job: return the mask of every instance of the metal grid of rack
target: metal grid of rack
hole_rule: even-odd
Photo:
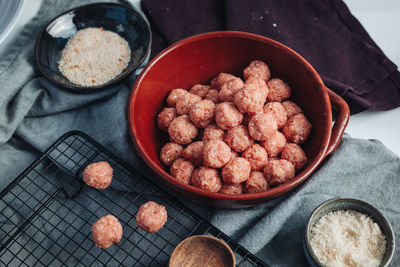
[[[75,131],[66,134],[57,141],[6,188],[0,194],[0,265],[15,266],[86,266],[90,265],[125,266],[164,266],[168,264],[169,257],[176,245],[187,237],[198,234],[212,235],[225,241],[234,251],[238,266],[267,266],[263,262],[184,205],[144,177],[133,168],[84,133]],[[95,246],[91,237],[91,226],[99,217],[112,213],[122,224],[124,233],[121,241],[107,249],[101,249]],[[135,216],[139,206],[150,199],[165,206],[168,212],[168,222],[157,234],[149,234],[140,229],[135,222]],[[111,187],[101,191],[85,186],[82,180],[82,172],[87,165],[99,161],[108,161],[115,171]]]

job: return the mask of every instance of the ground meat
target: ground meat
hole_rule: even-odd
[[[168,130],[168,127],[169,125],[176,116],[176,109],[174,108],[168,108],[166,107],[158,114],[157,119],[157,123],[159,128],[165,132],[169,131]]]
[[[254,144],[249,147],[242,153],[242,157],[244,158],[250,163],[252,171],[256,171],[260,170],[264,168],[268,161],[268,155],[266,151],[263,147],[258,144]]]
[[[286,143],[286,138],[281,132],[277,131],[276,132],[269,136],[265,141],[261,142],[261,146],[267,151],[269,157],[278,157]]]
[[[100,190],[104,190],[106,188],[111,184],[113,176],[113,170],[109,163],[104,161],[100,161],[102,162],[93,163],[87,166],[84,171],[83,174],[83,179],[84,181],[87,185]]]
[[[168,132],[170,136],[173,141],[179,144],[187,144],[191,143],[194,138],[198,135],[198,130],[195,125],[191,122],[188,115],[183,115],[174,119],[170,124],[168,130]]]
[[[295,177],[295,172],[294,165],[290,162],[286,160],[282,159],[280,160],[271,160],[269,161],[264,169],[264,175],[267,181],[270,185],[276,185],[281,184],[288,181],[294,177]]]
[[[285,124],[287,120],[287,114],[285,109],[281,103],[277,102],[269,102],[264,106],[263,111],[265,114],[268,113],[272,114],[275,118],[277,122],[278,128],[279,129],[281,129]]]
[[[114,244],[120,242],[123,234],[123,230],[121,225],[117,218],[112,215],[107,215],[98,219],[92,226],[92,238],[96,246],[104,249],[109,247]]]
[[[239,90],[236,94],[234,98],[234,102],[235,104],[239,109],[242,113],[248,113],[253,115],[255,114],[259,114],[263,112],[263,107],[266,99],[265,92],[260,88],[253,84],[249,84],[244,86],[242,90]]]
[[[287,113],[287,118],[289,118],[294,115],[299,113],[303,113],[303,111],[298,105],[291,101],[287,100],[287,101],[282,102],[282,104],[285,109]]]
[[[252,145],[254,141],[252,137],[249,134],[247,127],[243,125],[239,125],[239,126],[233,128],[227,131],[227,132],[224,137],[224,141],[228,144],[231,149],[236,152],[241,152],[245,150],[251,145]]]
[[[196,84],[191,88],[189,92],[192,94],[198,95],[199,97],[204,98],[208,93],[210,89],[210,87],[211,86],[207,85]]]
[[[193,104],[197,103],[197,102],[201,101],[201,98],[197,95],[188,93],[177,99],[177,103],[176,101],[176,110],[178,115],[190,114],[189,113],[191,108]]]
[[[233,103],[229,102],[225,102],[217,105],[215,112],[215,120],[217,125],[221,128],[225,130],[235,127],[241,124],[241,123],[243,119],[243,115],[236,107]]]
[[[167,106],[170,107],[175,107],[178,100],[189,92],[183,89],[181,89],[177,88],[179,89],[174,89],[170,92],[168,97],[167,100]]]
[[[205,99],[210,100],[216,104],[219,102],[218,97],[219,97],[219,93],[218,90],[212,89],[211,89],[204,98]]]
[[[190,117],[191,121],[198,127],[201,128],[207,127],[206,126],[214,121],[214,115],[216,106],[215,105],[211,100],[202,100],[192,105],[190,111]]]
[[[245,187],[245,191],[248,193],[253,193],[266,191],[269,187],[267,182],[265,178],[263,173],[259,171],[252,171],[250,174],[249,178],[246,182]]]
[[[309,136],[311,132],[312,125],[302,113],[301,113],[291,116],[285,125],[282,130],[282,132],[285,136],[288,141],[298,144],[305,142],[306,140]]]
[[[194,165],[189,161],[182,158],[178,158],[180,159],[175,160],[172,165],[170,169],[170,172],[173,177],[177,180],[181,182],[186,184],[190,184],[192,174],[194,169]]]
[[[202,165],[203,155],[203,146],[204,146],[202,141],[197,141],[190,144],[184,149],[182,154],[184,158],[188,160],[194,164],[194,165],[198,166]]]
[[[230,161],[231,157],[231,150],[227,144],[222,141],[218,140],[211,140],[207,142],[206,142],[203,147],[203,164],[208,167],[215,168],[221,168]]]
[[[201,166],[201,167],[195,170],[192,176],[192,185],[199,188],[209,191],[213,192],[217,192],[221,189],[222,183],[219,173],[216,169],[210,168],[203,166]]]
[[[219,90],[221,89],[222,85],[232,79],[236,78],[236,77],[230,74],[224,73],[220,73],[220,74],[213,78],[210,83],[211,87],[211,88]]]
[[[293,143],[288,143],[283,149],[281,155],[281,159],[284,159],[290,161],[294,166],[296,171],[298,171],[302,169],[305,165],[307,161],[307,157],[305,153],[300,146],[297,145]]]
[[[137,213],[136,218],[136,223],[141,229],[145,231],[153,234],[159,231],[164,225],[167,221],[167,216],[168,218],[167,212],[164,206],[156,203],[152,201],[150,201],[141,205]]]
[[[241,89],[242,89],[244,85],[243,81],[239,78],[234,78],[225,83],[221,86],[221,90],[219,92],[219,101],[222,102],[232,102],[234,99],[235,94]]]
[[[224,166],[221,172],[221,175],[224,181],[228,184],[239,184],[247,180],[249,177],[251,171],[251,167],[249,162],[245,159],[241,157],[237,157],[237,158],[232,159],[229,163]]]
[[[257,140],[261,141],[265,140],[271,135],[275,132],[276,132],[278,128],[276,120],[274,116],[268,113],[266,114],[262,114],[254,115],[250,121],[248,125],[250,136]]]
[[[291,94],[291,89],[287,83],[278,78],[273,78],[267,82],[267,85],[269,89],[269,93],[267,99],[268,102],[274,102],[272,101],[281,102],[284,100],[289,98]]]
[[[253,60],[249,65],[249,66],[244,69],[243,72],[245,80],[249,79],[250,77],[254,77],[261,78],[266,81],[268,81],[271,75],[270,71],[266,63],[263,62],[258,60]]]
[[[224,135],[225,134],[224,130],[220,128],[215,124],[213,123],[214,124],[209,124],[204,130],[202,139],[204,143],[210,140],[219,140],[223,141]]]
[[[162,149],[160,154],[160,158],[163,163],[168,166],[170,166],[174,161],[182,156],[183,148],[184,147],[174,142],[170,142],[170,143],[165,144]]]
[[[253,84],[255,86],[263,91],[265,99],[266,98],[267,98],[269,92],[269,88],[267,87],[266,83],[263,79],[255,77],[251,77],[245,81],[245,85]]]
[[[232,185],[230,184],[223,184],[219,192],[219,193],[230,194],[242,194],[243,192],[243,185],[241,184]]]

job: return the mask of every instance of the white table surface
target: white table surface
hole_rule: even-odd
[[[352,13],[361,23],[366,29],[373,39],[390,59],[398,66],[400,66],[400,0],[344,0]],[[400,154],[400,108],[388,111],[367,111],[351,116],[346,132],[355,138],[374,139],[380,140],[383,143],[399,156]],[[0,56],[5,47],[10,44],[22,28],[37,12],[41,4],[42,0],[25,0],[22,10],[10,34],[0,46]],[[137,6],[140,0],[129,0]]]

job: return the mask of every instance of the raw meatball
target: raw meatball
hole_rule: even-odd
[[[136,223],[141,229],[145,231],[153,234],[159,231],[164,225],[167,221],[167,216],[168,218],[167,212],[164,206],[156,203],[152,201],[150,201],[141,205],[137,213],[136,218]]]
[[[170,136],[173,141],[179,144],[187,144],[191,143],[194,138],[198,135],[198,130],[195,125],[191,122],[188,115],[183,115],[174,119],[170,124],[168,130],[168,132]]]
[[[241,157],[237,157],[237,158],[232,159],[229,163],[224,166],[221,172],[221,175],[224,181],[228,184],[239,184],[247,180],[249,177],[251,171],[251,167],[249,162],[245,159]]]
[[[159,113],[157,117],[157,121],[158,127],[162,130],[166,132],[168,131],[168,127],[169,125],[176,116],[176,109],[174,108],[168,108],[166,107]]]
[[[175,160],[172,165],[170,169],[170,172],[173,177],[177,180],[181,182],[186,184],[190,184],[192,174],[194,169],[194,166],[190,161],[180,158],[176,160]]]
[[[285,136],[288,141],[298,144],[305,142],[311,132],[312,125],[302,113],[301,113],[291,116],[285,125],[282,130],[282,132]]]
[[[107,215],[98,219],[92,226],[92,238],[96,246],[104,249],[109,247],[114,244],[120,242],[121,238],[122,238],[123,230],[121,225],[117,218],[112,215]]]
[[[215,112],[215,120],[217,125],[221,128],[225,130],[235,127],[241,124],[241,123],[243,119],[243,115],[236,107],[233,103],[229,102],[225,102],[217,105]]]
[[[263,62],[258,60],[255,60],[251,62],[249,66],[244,69],[243,72],[245,80],[249,79],[250,77],[254,77],[261,78],[266,81],[269,80],[270,76],[271,76],[270,71],[266,63]]]
[[[231,157],[231,150],[227,144],[222,141],[218,140],[211,140],[207,142],[206,142],[203,147],[203,164],[208,167],[215,168],[221,168],[230,161]]]
[[[253,115],[255,114],[259,114],[263,112],[263,107],[266,99],[265,92],[260,88],[253,84],[246,84],[243,88],[243,89],[238,91],[235,96],[234,98],[234,102],[235,104],[239,109],[242,113],[248,113]]]
[[[303,113],[303,111],[298,105],[291,101],[287,100],[287,101],[282,102],[282,104],[284,107],[287,113],[287,118],[289,118],[294,115],[299,113]]]
[[[206,126],[214,121],[215,105],[211,100],[202,100],[192,105],[190,111],[190,118],[191,120],[197,127],[202,128],[206,127]]]
[[[265,114],[268,113],[272,114],[275,118],[277,122],[278,128],[279,129],[281,129],[285,124],[287,120],[287,114],[285,109],[281,103],[277,102],[269,102],[264,106],[263,111]]]
[[[269,136],[265,141],[261,142],[262,147],[267,151],[269,157],[278,157],[286,143],[286,138],[281,132],[277,131],[276,132]]]
[[[183,151],[183,157],[191,162],[195,165],[198,166],[202,165],[203,155],[203,142],[201,141],[197,141],[188,145]]]
[[[255,77],[251,77],[245,81],[245,85],[253,84],[255,86],[262,90],[264,94],[264,95],[266,99],[269,92],[269,89],[266,84],[266,83],[263,79]]]
[[[196,84],[191,88],[189,92],[192,94],[198,95],[199,97],[204,98],[208,93],[210,89],[210,86],[206,85]]]
[[[165,144],[161,151],[160,156],[161,161],[165,164],[165,165],[170,166],[174,161],[182,156],[183,148],[184,147],[180,145],[172,142]]]
[[[269,93],[267,99],[268,102],[277,101],[277,102],[281,102],[284,100],[289,98],[291,94],[291,89],[287,83],[278,78],[273,78],[267,82],[267,85],[269,89]]]
[[[212,79],[210,83],[211,87],[214,89],[220,90],[222,85],[232,79],[236,78],[236,77],[230,74],[224,73],[220,73],[220,74]]]
[[[183,89],[179,89],[179,88],[177,89],[173,89],[169,94],[169,95],[167,99],[167,106],[170,107],[175,107],[178,100],[179,99],[185,95],[189,92]]]
[[[281,184],[295,177],[295,172],[294,165],[290,162],[286,160],[282,159],[280,160],[271,160],[269,161],[264,169],[264,174],[267,181],[270,185],[274,185]]]
[[[260,170],[264,168],[268,161],[268,155],[266,151],[263,147],[258,144],[253,144],[242,153],[242,157],[244,158],[250,163],[252,171],[256,171]]]
[[[246,182],[245,187],[245,191],[248,193],[253,193],[266,191],[268,188],[268,184],[262,172],[256,171],[252,171],[250,174],[249,178]]]
[[[97,189],[102,190],[106,188],[111,184],[113,176],[113,170],[111,166],[110,166],[108,162],[103,161],[101,162],[93,163],[87,166],[84,171],[83,174],[83,179],[84,181],[87,185]]]
[[[305,153],[300,146],[297,145],[293,143],[288,143],[283,149],[281,155],[281,159],[284,159],[290,161],[294,166],[296,171],[298,171],[302,169],[305,165],[307,161],[307,157]]]
[[[210,140],[219,140],[223,141],[224,136],[225,132],[215,124],[209,124],[204,130],[202,139],[204,143]]]
[[[218,103],[218,98],[219,94],[218,90],[212,89],[210,90],[209,90],[208,94],[203,98],[209,100],[210,100],[216,104]]]
[[[224,102],[232,102],[234,99],[235,94],[241,89],[242,89],[244,85],[243,81],[239,78],[234,78],[225,83],[221,86],[221,90],[219,92],[219,101]]]
[[[243,192],[243,185],[241,184],[232,185],[230,184],[223,184],[219,192],[219,193],[230,194],[242,194]]]
[[[217,192],[221,189],[222,183],[220,176],[217,170],[215,169],[203,166],[195,170],[192,176],[192,185],[201,189],[213,192]]]
[[[230,148],[236,152],[241,152],[245,150],[251,145],[254,143],[253,139],[249,134],[247,127],[243,125],[238,126],[231,129],[225,134],[224,141],[228,144]]]
[[[271,135],[275,132],[276,132],[278,128],[276,120],[274,116],[268,113],[266,114],[262,114],[254,115],[250,121],[248,125],[250,136],[257,140],[261,141],[265,140]]]
[[[201,101],[201,98],[197,95],[188,93],[177,99],[177,103],[176,101],[176,110],[178,115],[189,114],[191,108],[193,104],[197,103],[197,102]]]

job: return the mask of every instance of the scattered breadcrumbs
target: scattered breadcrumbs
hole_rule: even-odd
[[[78,85],[87,87],[101,85],[106,83],[119,75],[127,66],[131,57],[131,51],[128,42],[123,38],[114,32],[105,30],[102,27],[98,28],[86,28],[78,31],[74,35],[67,43],[62,53],[59,63],[59,69],[64,76],[71,82]]]
[[[361,266],[366,267],[379,266],[384,256],[386,249],[386,239],[379,226],[369,216],[355,211],[343,210],[330,212],[319,219],[311,231],[311,235],[310,242],[312,249],[317,257],[324,266]]]

